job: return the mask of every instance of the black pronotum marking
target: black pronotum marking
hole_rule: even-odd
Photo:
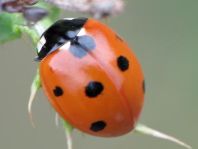
[[[62,96],[63,95],[63,91],[61,87],[57,86],[56,86],[53,91],[54,95],[57,97]]]
[[[145,93],[146,92],[145,81],[144,79],[142,83],[143,92]]]
[[[103,85],[102,84],[102,83],[96,81],[93,81],[89,82],[90,83],[86,86],[85,91],[86,95],[91,98],[98,96],[100,93],[101,95],[101,93],[104,89]]]
[[[129,62],[127,58],[123,56],[119,56],[117,59],[117,64],[120,70],[122,71],[126,71],[129,67]]]
[[[103,130],[106,126],[107,125],[106,122],[102,121],[98,121],[93,123],[92,122],[90,129],[91,130],[95,132],[97,132]]]
[[[47,55],[52,52],[56,50],[60,47],[67,41],[69,41],[74,40],[77,35],[82,27],[83,27],[87,20],[87,18],[78,18],[70,20],[64,19],[62,19],[56,22],[44,32],[41,38],[44,37],[46,41],[46,43],[41,47],[43,48],[39,49],[37,60],[41,60],[42,59]]]

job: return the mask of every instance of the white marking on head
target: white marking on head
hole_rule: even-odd
[[[37,47],[38,53],[39,53],[46,42],[46,40],[44,36],[42,36],[37,45]]]
[[[81,29],[77,35],[78,36],[82,36],[87,34],[86,29],[85,28],[81,28]]]
[[[59,50],[63,50],[68,51],[71,45],[71,42],[69,41],[67,42],[60,47]]]
[[[73,20],[75,18],[62,18],[65,20]]]

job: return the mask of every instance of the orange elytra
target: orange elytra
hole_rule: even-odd
[[[37,59],[40,60],[40,75],[43,88],[51,104],[64,120],[68,122],[77,129],[92,135],[106,137],[111,137],[123,135],[133,130],[139,117],[143,105],[145,88],[143,73],[140,64],[135,55],[124,40],[121,39],[118,34],[105,25],[93,19],[81,18],[74,19],[63,19],[56,22],[48,29],[42,35],[38,45],[38,55]]]

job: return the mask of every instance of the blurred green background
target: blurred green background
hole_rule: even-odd
[[[198,147],[198,116],[198,94],[197,84],[198,82],[198,23],[198,0],[127,0],[125,11],[122,15],[110,19],[108,24],[124,38],[134,50],[142,65],[146,80],[146,91],[145,104],[140,121],[152,127],[173,135],[183,140],[192,145],[194,149]],[[61,125],[57,129],[54,123],[54,112],[41,90],[37,95],[36,100],[33,105],[33,114],[36,128],[32,128],[27,113],[27,106],[29,94],[29,88],[36,71],[37,63],[32,60],[36,54],[29,38],[24,36],[23,38],[0,46],[0,120],[0,149],[7,149],[15,148],[20,149],[62,149],[66,148],[66,143],[64,133]],[[169,149],[181,149],[182,147],[176,145],[162,140],[158,140],[150,137],[131,133],[121,137],[108,139],[89,136],[87,135],[83,136],[79,131],[75,131],[74,136],[74,149],[143,149],[152,148]],[[70,13],[65,13],[61,16],[68,17],[80,16],[78,14]]]

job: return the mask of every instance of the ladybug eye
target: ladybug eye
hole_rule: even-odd
[[[74,39],[83,27],[87,20],[87,18],[78,18],[74,19],[63,19],[56,22],[50,27],[45,31],[41,37],[37,47],[38,49],[38,57],[35,59],[40,60],[41,60],[46,56],[54,51],[58,49],[67,42],[70,41],[74,40]]]

